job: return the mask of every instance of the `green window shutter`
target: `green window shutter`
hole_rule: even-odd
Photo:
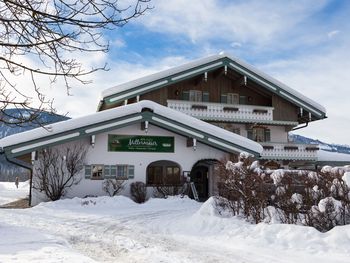
[[[271,134],[270,129],[265,129],[265,140],[266,142],[270,142],[271,140]]]
[[[182,100],[187,100],[188,102],[189,98],[189,91],[183,91],[182,94]]]
[[[253,131],[250,129],[248,129],[247,132],[247,138],[253,140]]]
[[[209,102],[209,92],[203,92],[203,94],[202,101],[205,102]]]
[[[221,103],[227,103],[227,95],[223,94],[221,94]]]
[[[106,179],[110,178],[110,165],[104,165],[104,178]]]
[[[128,179],[133,179],[134,177],[134,166],[132,165],[128,165]]]
[[[85,165],[85,178],[88,179],[91,177],[91,165]]]

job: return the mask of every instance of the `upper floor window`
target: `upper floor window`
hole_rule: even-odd
[[[209,102],[209,92],[203,92],[199,90],[191,90],[187,91],[183,91],[182,95],[182,99],[184,100],[200,102]]]
[[[239,104],[245,105],[248,104],[247,101],[247,97],[242,95],[240,95],[239,98]]]
[[[271,140],[270,130],[266,128],[262,127],[255,127],[251,129],[248,129],[247,131],[247,135],[248,139],[250,139],[259,142],[270,142]]]
[[[229,93],[225,94],[221,94],[221,103],[234,104],[238,104],[239,102],[239,94],[235,93]]]

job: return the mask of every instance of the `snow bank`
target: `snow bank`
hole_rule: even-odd
[[[0,262],[18,262],[25,263],[44,262],[46,263],[73,262],[91,263],[95,261],[73,250],[67,241],[56,236],[50,235],[29,227],[24,227],[12,226],[2,223],[0,225],[0,234],[1,238],[0,243]]]

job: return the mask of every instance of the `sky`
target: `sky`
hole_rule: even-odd
[[[66,113],[73,118],[95,112],[101,91],[125,82],[196,59],[224,51],[247,62],[326,107],[328,119],[312,122],[307,128],[299,130],[295,133],[330,143],[350,144],[350,102],[349,97],[350,85],[350,25],[349,21],[350,1],[330,0],[301,0],[297,1],[257,0],[175,0],[169,1],[153,0],[150,4],[154,8],[123,27],[105,33],[104,38],[110,42],[110,52],[106,54],[75,55],[85,66],[107,64],[110,71],[101,71],[89,76],[92,83],[84,86],[76,85],[71,91],[71,96],[67,96],[63,86],[58,84],[46,91],[47,95],[55,98],[55,106],[59,113]]]

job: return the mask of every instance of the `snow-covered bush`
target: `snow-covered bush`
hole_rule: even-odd
[[[241,215],[250,220],[256,223],[268,220],[271,216],[269,212],[273,206],[274,214],[274,218],[278,218],[281,223],[300,224],[312,226],[321,231],[327,231],[337,225],[350,224],[350,189],[349,185],[350,179],[350,167],[334,167],[326,166],[320,172],[301,170],[288,170],[284,169],[272,170],[265,169],[256,161],[252,163],[247,155],[241,155],[237,163],[228,162],[220,170],[218,187],[219,193],[219,197],[217,197],[217,205],[231,211],[233,215]]]
[[[264,218],[265,209],[268,204],[267,192],[266,185],[263,184],[264,174],[258,169],[259,165],[257,162],[251,163],[251,159],[249,155],[245,154],[240,154],[238,163],[227,162],[225,168],[221,167],[220,172],[220,181],[218,185],[219,194],[222,198],[218,200],[218,204],[231,210],[232,214],[236,215],[239,214],[244,215],[246,218],[254,220],[255,223],[261,222]]]
[[[130,184],[130,193],[133,199],[136,203],[144,203],[146,200],[147,195],[147,191],[146,184],[142,182],[138,181]]]

